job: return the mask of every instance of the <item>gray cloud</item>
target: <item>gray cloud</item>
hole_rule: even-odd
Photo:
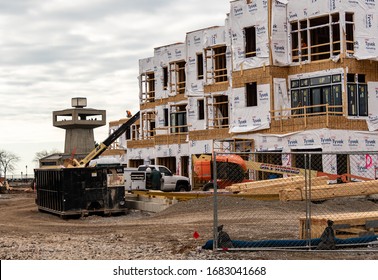
[[[186,32],[215,25],[223,25],[229,5],[229,0],[142,0],[136,1],[114,0],[77,0],[73,1],[59,0],[50,1],[32,0],[0,1],[0,98],[2,105],[0,112],[0,147],[17,143],[64,142],[64,133],[52,125],[52,111],[70,108],[71,97],[84,96],[88,98],[88,107],[103,109],[107,111],[107,121],[114,120],[124,117],[126,108],[136,114],[139,107],[138,100],[139,93],[137,76],[139,72],[138,65],[139,59],[153,56],[154,47],[185,41]],[[102,141],[107,133],[107,126],[95,131],[96,141]],[[11,151],[24,157],[16,149]]]

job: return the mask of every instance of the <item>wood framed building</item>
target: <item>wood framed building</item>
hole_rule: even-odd
[[[140,59],[139,70],[141,119],[136,132],[126,139],[128,165],[133,166],[145,162],[167,165],[172,171],[182,175],[191,176],[192,156],[212,153],[214,140],[225,139],[242,139],[241,151],[257,152],[272,151],[285,153],[295,151],[378,151],[378,10],[375,2],[366,0],[342,1],[320,0],[316,1],[304,0],[238,0],[230,2],[230,9],[225,17],[225,25],[206,28],[186,33],[184,42],[155,48],[153,57]],[[334,162],[335,170],[323,170],[329,172],[337,172],[337,158]],[[283,165],[293,163],[281,161]]]

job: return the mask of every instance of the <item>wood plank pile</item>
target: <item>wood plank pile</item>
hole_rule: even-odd
[[[319,186],[312,185],[310,196],[311,196],[311,200],[322,200],[343,197],[359,196],[363,196],[375,194],[378,194],[378,180],[372,180],[370,181],[358,182],[354,182],[342,184],[318,185]],[[293,188],[289,189],[284,189],[279,192],[279,196],[281,201],[296,201],[305,200],[306,196],[305,189],[303,188]]]
[[[319,238],[327,226],[327,220],[330,219],[334,222],[333,228],[335,232],[335,236],[339,238],[343,238],[360,237],[371,235],[378,234],[378,211],[371,211],[369,212],[361,212],[359,213],[355,212],[343,213],[324,215],[315,215],[311,216],[311,238]],[[299,239],[307,239],[306,228],[306,217],[300,217]]]
[[[264,195],[279,194],[283,190],[290,189],[294,189],[298,188],[301,189],[305,187],[305,177],[301,176],[293,176],[291,177],[274,179],[257,181],[243,183],[233,184],[225,189],[231,192],[242,194],[249,194]],[[327,176],[323,176],[319,177],[315,177],[311,179],[311,186],[318,186],[327,185],[327,181],[329,180]]]

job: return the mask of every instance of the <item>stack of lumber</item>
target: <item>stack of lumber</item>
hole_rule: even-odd
[[[370,180],[372,181],[356,182],[342,184],[324,185],[316,186],[312,185],[310,196],[312,200],[322,200],[342,197],[359,196],[363,196],[375,194],[378,194],[378,180]],[[281,201],[298,201],[306,199],[306,192],[304,188],[282,189],[279,193],[279,197]]]
[[[319,238],[327,226],[327,219],[334,221],[333,229],[334,229],[336,237],[341,238],[362,237],[368,235],[373,235],[378,233],[378,211],[371,211],[367,212],[353,212],[324,215],[315,215],[311,216],[311,238]],[[305,225],[306,225],[306,217],[301,217],[299,221],[300,222],[299,235],[299,239],[306,239],[307,237]]]
[[[247,194],[266,195],[279,194],[279,192],[286,189],[305,188],[306,181],[304,176],[293,176],[293,177],[281,178],[277,179],[265,180],[250,182],[235,184],[225,188],[227,190],[234,193]],[[315,177],[311,179],[311,186],[315,186],[326,185],[328,180],[328,176],[324,176],[320,177]]]

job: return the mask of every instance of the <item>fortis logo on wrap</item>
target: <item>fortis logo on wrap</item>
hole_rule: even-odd
[[[276,44],[274,44],[274,52],[277,53],[285,53],[285,46]]]
[[[332,139],[329,137],[322,137],[321,135],[320,140],[322,145],[328,145],[332,143]]]
[[[373,14],[367,14],[366,17],[366,28],[372,28],[373,26]]]
[[[266,32],[266,27],[264,26],[257,26],[256,30],[256,34],[261,35],[261,34],[265,34]]]
[[[329,7],[331,11],[336,9],[336,0],[329,0]]]
[[[275,1],[275,8],[286,8],[286,4],[282,3],[278,1]]]
[[[266,92],[259,91],[259,100],[262,101],[267,101],[269,98],[269,94]]]
[[[368,6],[373,7],[375,6],[375,0],[365,0],[365,4]]]
[[[376,50],[376,46],[375,42],[371,42],[369,39],[365,39],[365,46],[367,50],[374,50],[374,51]]]
[[[238,16],[243,15],[243,8],[241,7],[234,7],[233,12],[234,12],[234,16]]]
[[[359,141],[358,139],[354,139],[350,138],[349,137],[348,142],[349,147],[358,147],[359,145]]]
[[[253,13],[257,11],[258,10],[257,5],[257,3],[251,3],[253,4],[248,4],[248,9],[249,13]]]
[[[294,13],[290,12],[289,15],[289,19],[294,19],[298,18],[298,17],[297,13]]]
[[[189,57],[188,60],[188,65],[195,65],[196,63],[196,59],[191,57]]]
[[[334,147],[338,147],[343,146],[344,142],[342,139],[332,139],[332,143]]]
[[[366,147],[375,147],[376,145],[376,141],[373,139],[371,140],[367,138],[365,138],[365,143]]]
[[[194,37],[194,44],[197,45],[201,44],[201,37],[195,36]]]
[[[307,139],[308,138],[303,138],[304,145],[307,146],[311,146],[315,144],[315,140],[313,138]]]
[[[178,49],[176,49],[175,52],[176,57],[181,57],[182,55],[182,51]]]
[[[197,91],[198,89],[198,85],[194,83],[192,83],[191,86],[192,91]]]
[[[211,44],[214,45],[217,43],[217,34],[215,34],[211,36]]]
[[[295,138],[294,140],[288,139],[287,142],[289,147],[293,147],[298,146],[298,142]]]
[[[245,120],[238,119],[238,123],[239,127],[246,127],[247,125],[247,120],[243,119]]]
[[[253,117],[252,121],[254,126],[260,126],[262,122],[261,118],[257,118]]]

